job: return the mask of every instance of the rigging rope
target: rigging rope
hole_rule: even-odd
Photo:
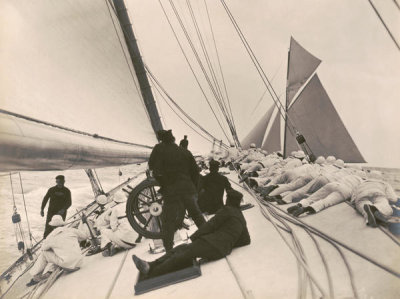
[[[202,61],[201,62],[200,56],[196,49],[192,40],[187,30],[182,21],[178,11],[177,11],[175,6],[172,0],[169,0],[170,4],[181,27],[196,59],[201,69],[213,95],[219,105],[219,94],[215,87],[214,87]],[[204,43],[198,28],[197,23],[191,10],[190,2],[186,1],[187,5],[188,5],[190,14],[198,37],[206,60],[206,63],[210,66],[207,59],[207,54],[204,50]],[[225,118],[224,112],[221,108],[221,111]],[[211,67],[210,69],[211,74],[213,74]],[[228,124],[229,126],[229,121]]]
[[[159,88],[155,83],[152,77],[151,78],[151,79],[155,87],[157,92],[159,93],[161,97],[175,114],[189,127],[196,133],[206,140],[207,141],[212,143],[213,141],[209,139],[203,135],[199,132],[182,118],[175,110],[171,105],[165,98],[159,89]]]
[[[228,140],[229,142],[229,139],[218,118],[201,84],[191,64],[190,63],[181,43],[178,38],[177,34],[171,23],[170,19],[167,14],[165,9],[161,2],[161,0],[158,0],[158,1],[167,20],[176,40],[179,46],[181,51],[184,56],[187,63],[199,87],[209,106],[214,116],[218,123],[218,124],[225,136]],[[177,17],[180,22],[182,28],[185,28],[182,22],[181,18],[179,18],[179,14],[176,13]],[[186,38],[190,39],[190,36]],[[174,8],[173,3],[171,4]]]
[[[27,211],[25,198],[24,193],[22,181],[21,174],[19,171],[18,175],[19,174],[20,185],[21,187],[22,195],[24,207],[27,221],[28,229],[30,240],[30,247],[31,249],[33,245],[32,242],[32,235],[31,231],[30,224]]]
[[[399,51],[400,51],[400,46],[393,35],[390,30],[381,16],[379,12],[372,2],[373,1],[369,0],[368,1],[375,12],[377,16],[381,22],[382,24],[385,28],[390,37]],[[397,2],[395,1],[397,7],[399,8]]]
[[[157,89],[160,88],[158,91],[164,100],[166,99],[161,94],[165,94],[168,99],[180,112],[196,126],[205,134],[210,138],[216,140],[218,140],[212,135],[198,123],[183,110],[172,98],[163,87],[161,84],[153,74],[147,65],[145,65],[146,70],[148,73],[152,81],[154,81],[155,85],[154,85]],[[226,149],[228,146],[224,144],[223,145]],[[191,126],[189,125],[184,121],[190,128]],[[160,91],[161,89],[162,93]]]
[[[400,10],[400,6],[398,2],[396,1],[398,0],[393,0],[394,3],[396,7]]]
[[[224,101],[223,95],[216,76],[214,69],[211,62],[210,55],[209,55],[205,44],[193,10],[189,0],[186,0],[187,5],[198,37],[207,65],[211,74],[212,80],[215,86],[215,88],[210,82],[210,86],[214,93],[215,99],[222,112],[227,122],[235,142],[235,133],[234,129],[232,125],[232,121],[230,118],[229,111],[227,114],[227,107]]]
[[[286,111],[285,107],[279,99],[274,89],[254,53],[252,49],[248,43],[247,40],[241,30],[235,19],[224,0],[220,0],[232,23],[248,53],[262,80],[267,89],[279,112],[283,119],[286,120],[286,124],[291,134],[295,137],[297,131],[291,119],[288,115]]]
[[[217,46],[216,42],[213,28],[208,8],[206,0],[204,0],[204,4],[206,9],[207,16],[209,24],[213,42],[215,50],[218,63],[219,69],[221,76],[226,98],[228,102],[229,111],[231,116],[233,126],[236,134],[235,139],[236,137],[237,146],[240,146],[240,142],[237,135],[236,127],[232,111],[229,94],[228,93],[225,80],[224,73],[223,74],[221,63]]]

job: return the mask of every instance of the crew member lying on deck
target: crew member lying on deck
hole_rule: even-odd
[[[83,258],[79,244],[79,242],[86,239],[87,235],[83,233],[78,229],[65,227],[66,224],[60,215],[54,215],[48,225],[50,225],[57,228],[52,231],[43,242],[40,254],[30,271],[33,278],[27,284],[28,287],[36,284],[43,278],[42,274],[46,267],[50,263],[63,268],[64,270],[71,271],[78,270],[82,262]]]
[[[288,209],[288,212],[292,214],[297,217],[306,212],[313,214],[329,207],[335,205],[351,198],[351,196],[356,187],[361,184],[362,180],[360,176],[354,175],[347,175],[334,182],[329,183],[324,186],[310,196],[300,201],[300,203]]]
[[[372,171],[369,176],[369,179],[360,184],[353,192],[351,199],[352,204],[354,204],[359,213],[361,213],[364,217],[367,225],[374,227],[378,227],[378,220],[385,223],[390,222],[399,222],[399,217],[392,216],[393,212],[391,205],[396,203],[398,199],[392,187],[387,183],[383,181],[381,174],[377,171]]]
[[[240,203],[243,197],[241,193],[232,189],[227,191],[226,205],[218,211],[214,217],[200,227],[191,237],[192,243],[178,246],[155,261],[149,262],[142,260],[135,255],[131,256],[137,268],[141,273],[150,277],[158,276],[184,268],[191,265],[193,259],[198,257],[210,260],[218,260],[230,254],[233,248],[243,246],[250,244],[250,237],[247,228],[245,219],[240,209]]]

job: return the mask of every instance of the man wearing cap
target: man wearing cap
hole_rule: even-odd
[[[60,215],[54,215],[49,223],[54,229],[44,241],[41,248],[41,252],[32,268],[31,268],[30,273],[32,277],[31,281],[27,284],[28,287],[36,284],[43,279],[43,272],[49,263],[53,264],[71,272],[79,269],[80,265],[82,264],[83,258],[79,244],[79,242],[86,239],[87,235],[78,229],[65,227],[66,224]]]
[[[250,244],[250,238],[245,219],[240,209],[240,205],[243,195],[235,190],[231,189],[227,191],[226,205],[218,211],[214,217],[201,227],[190,237],[192,243],[178,246],[160,258],[152,262],[144,261],[133,254],[132,258],[137,268],[141,273],[150,277],[157,276],[181,269],[191,265],[193,259],[198,257],[210,260],[218,260],[230,254],[233,248],[244,246]]]
[[[69,189],[64,186],[65,182],[65,177],[62,175],[58,175],[56,178],[56,186],[50,188],[47,192],[43,199],[41,207],[41,211],[40,213],[43,218],[44,216],[44,210],[49,200],[49,205],[48,209],[44,234],[44,238],[46,238],[54,228],[48,224],[54,215],[60,215],[65,221],[68,208],[71,206],[71,193]]]
[[[161,187],[160,191],[163,197],[163,211],[161,215],[163,235],[163,245],[167,251],[172,249],[173,245],[173,237],[176,230],[182,225],[184,217],[184,210],[186,209],[198,228],[206,222],[197,204],[197,191],[196,187],[199,180],[199,170],[193,155],[187,150],[177,145],[170,129],[159,134],[161,142],[154,147],[149,159],[149,169],[152,170],[154,178],[159,182]]]
[[[210,214],[215,214],[219,209],[223,207],[223,198],[224,190],[227,191],[232,188],[227,178],[219,173],[219,169],[220,163],[212,159],[209,164],[210,168],[210,173],[203,177],[201,180],[198,204],[202,212],[207,212]]]

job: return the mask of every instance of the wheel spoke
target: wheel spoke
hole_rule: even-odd
[[[149,210],[148,209],[144,211],[135,212],[134,210],[132,213],[132,215],[137,216],[138,215],[142,215],[146,213],[149,213]]]
[[[147,206],[150,206],[151,203],[149,203],[143,200],[138,197],[138,200],[142,203]]]
[[[144,229],[147,229],[147,227],[150,223],[151,219],[155,216],[151,215],[150,216],[148,220],[147,220],[144,226]]]
[[[138,194],[141,195],[151,200],[153,199],[153,198],[141,192]]]
[[[161,226],[162,228],[161,222],[158,216],[156,218],[157,223],[159,227],[159,231],[161,232]]]

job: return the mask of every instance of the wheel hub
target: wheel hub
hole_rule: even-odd
[[[151,215],[154,216],[159,216],[162,212],[162,205],[156,202],[155,202],[151,204],[149,210]]]

